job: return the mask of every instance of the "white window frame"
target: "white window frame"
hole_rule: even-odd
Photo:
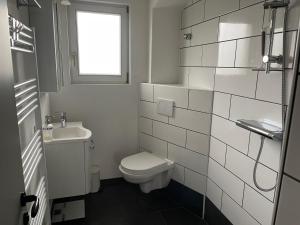
[[[69,42],[70,46],[71,66],[71,82],[74,84],[124,84],[129,83],[129,10],[128,5],[124,5],[112,4],[78,1],[72,1],[72,3],[68,10],[69,30]],[[77,11],[83,11],[99,13],[116,14],[121,15],[121,76],[115,75],[80,75],[79,72],[78,49],[77,24]]]

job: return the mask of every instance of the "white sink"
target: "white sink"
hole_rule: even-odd
[[[82,122],[67,122],[66,127],[62,128],[61,127],[60,123],[57,123],[53,124],[53,126],[52,137],[44,138],[45,145],[46,144],[48,144],[62,142],[69,142],[84,141],[90,139],[91,135],[92,135],[91,131],[83,127]]]

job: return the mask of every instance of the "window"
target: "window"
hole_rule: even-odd
[[[127,83],[128,79],[128,26],[128,6],[97,3],[92,3],[76,2],[71,5],[69,9],[69,26],[70,50],[72,59],[71,68],[72,83],[85,83],[89,84],[98,83]]]

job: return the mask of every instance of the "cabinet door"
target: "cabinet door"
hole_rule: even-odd
[[[76,143],[70,143],[52,144],[46,145],[46,157],[48,177],[49,187],[49,193],[50,199],[62,198],[83,195],[85,194],[85,169],[84,162],[85,158],[84,153],[84,144],[78,142]]]
[[[56,3],[51,0],[40,0],[41,8],[42,9],[32,8],[29,9],[30,21],[30,25],[35,28],[36,38],[36,47],[38,66],[39,79],[40,83],[40,88],[41,92],[57,92],[60,90],[62,78],[62,73],[60,63],[60,54],[58,33],[57,18],[57,12]]]

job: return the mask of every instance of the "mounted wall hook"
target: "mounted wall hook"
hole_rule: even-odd
[[[184,39],[187,40],[191,40],[192,38],[192,33],[185,33],[184,35]]]

